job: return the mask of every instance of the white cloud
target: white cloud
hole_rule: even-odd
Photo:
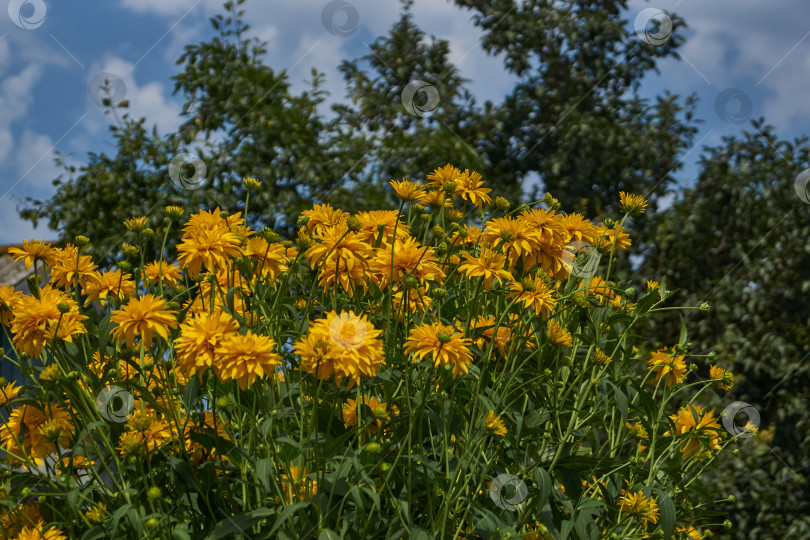
[[[0,111],[4,111],[0,118],[0,167],[7,165],[6,160],[10,158],[14,145],[11,128],[12,123],[25,117],[33,99],[32,94],[34,85],[39,81],[42,71],[39,65],[29,65],[17,74],[6,78],[0,84]]]
[[[11,244],[20,243],[22,239],[53,240],[58,235],[42,224],[35,229],[31,222],[20,220],[17,209],[21,202],[15,198],[6,196],[0,199],[0,244]]]
[[[170,97],[171,89],[170,83],[165,83],[152,81],[139,86],[136,82],[132,63],[117,57],[109,57],[102,64],[94,66],[88,75],[87,84],[89,84],[98,73],[108,73],[113,76],[109,78],[113,87],[117,84],[121,84],[121,88],[125,93],[123,98],[129,101],[128,113],[135,118],[145,117],[147,126],[157,125],[159,132],[166,132],[176,129],[181,123],[181,105]],[[88,120],[85,125],[90,133],[97,133],[102,127],[106,128],[112,120],[109,115],[105,116],[103,108],[90,101],[88,108]],[[112,82],[116,77],[119,82]]]
[[[197,0],[122,0],[122,6],[138,13],[149,13],[164,16],[179,14],[181,15],[199,3]]]
[[[45,188],[50,191],[52,186],[51,181],[57,177],[61,171],[55,167],[53,159],[55,155],[51,138],[47,135],[35,133],[29,130],[25,130],[20,140],[15,157],[18,172],[23,179],[17,189],[21,188],[23,183],[26,187]]]

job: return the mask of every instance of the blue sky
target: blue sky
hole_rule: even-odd
[[[78,166],[89,152],[114,151],[107,127],[110,121],[92,100],[87,86],[100,71],[114,74],[122,80],[133,115],[142,116],[165,132],[179,125],[181,101],[171,94],[175,62],[186,44],[212,36],[209,18],[221,10],[222,0],[124,0],[56,2],[52,0],[10,0],[8,13],[0,9],[0,243],[15,243],[24,238],[54,239],[56,235],[42,224],[36,229],[18,219],[16,209],[28,197],[46,198],[54,191],[51,182],[60,172],[52,163],[55,149],[69,155]],[[661,63],[660,74],[647,77],[643,92],[650,97],[666,89],[682,95],[696,91],[700,98],[698,116],[703,120],[693,149],[684,156],[685,169],[679,176],[685,184],[693,180],[701,146],[720,144],[721,137],[749,128],[746,119],[763,116],[787,139],[806,133],[810,115],[810,13],[803,0],[765,2],[749,0],[664,0],[654,1],[632,0],[626,17],[631,25],[644,8],[680,14],[689,26],[681,60]],[[346,37],[327,32],[321,19],[327,0],[248,0],[246,18],[253,34],[268,42],[267,63],[275,69],[287,69],[294,89],[301,90],[313,66],[327,74],[327,88],[338,101],[345,91],[336,67],[342,59],[361,56],[375,37],[386,32],[399,14],[399,3],[393,0],[347,0],[348,7],[334,19],[340,27],[349,12],[356,13],[359,25]],[[427,33],[449,40],[452,58],[480,101],[501,99],[514,82],[504,73],[500,58],[488,57],[478,45],[481,33],[471,22],[470,13],[444,0],[417,0],[413,9],[416,21]]]

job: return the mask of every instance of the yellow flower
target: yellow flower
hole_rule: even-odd
[[[0,323],[4,326],[9,326],[13,318],[16,304],[20,299],[23,296],[21,292],[15,290],[13,285],[4,285],[0,287]]]
[[[368,266],[367,257],[372,254],[371,246],[365,242],[360,234],[349,231],[348,226],[345,222],[333,227],[325,227],[313,237],[317,241],[307,250],[306,255],[310,262],[313,269],[320,263],[324,263],[320,271],[321,284],[326,288],[336,279],[350,286],[345,289],[352,293],[357,286],[365,287],[364,269]]]
[[[187,318],[180,327],[180,337],[175,340],[176,355],[178,369],[184,374],[189,377],[214,365],[214,357],[217,346],[227,337],[236,333],[239,328],[235,319],[230,315],[219,309],[215,309],[212,313],[204,312],[192,318]]]
[[[412,353],[420,362],[427,356],[432,356],[435,366],[441,365],[446,366],[453,365],[453,378],[468,372],[468,366],[472,364],[472,355],[469,348],[471,341],[455,331],[453,327],[444,325],[440,322],[435,322],[431,324],[419,326],[412,329],[408,338],[405,343],[405,353]]]
[[[400,219],[399,211],[393,210],[378,210],[380,211],[360,212],[356,216],[360,223],[362,228],[358,232],[358,236],[370,246],[375,246],[379,237],[381,244],[389,245],[393,240],[394,231],[396,228],[396,234],[397,238],[403,239],[409,236],[410,231],[410,227]],[[382,227],[382,233],[379,231]]]
[[[325,379],[334,375],[336,383],[340,386],[344,379],[349,379],[349,387],[359,382],[362,377],[372,377],[377,374],[384,359],[383,344],[380,338],[381,331],[375,328],[367,319],[365,315],[358,316],[351,312],[338,313],[333,311],[326,314],[325,318],[314,321],[310,326],[308,335],[302,337],[295,345],[295,352],[301,359],[300,369],[310,373],[314,373],[318,379]]]
[[[124,225],[127,230],[131,230],[135,232],[139,232],[146,228],[148,222],[148,218],[143,216],[138,216],[124,221]]]
[[[239,236],[222,227],[210,229],[197,228],[184,232],[182,242],[177,246],[178,260],[183,268],[187,269],[189,274],[193,279],[197,278],[203,265],[210,272],[227,268],[229,259],[239,257],[241,253]]]
[[[179,267],[175,264],[169,263],[165,261],[155,261],[145,264],[143,272],[143,277],[148,284],[157,285],[160,280],[165,287],[174,287],[182,281],[182,276]]]
[[[6,383],[6,384],[0,388],[0,407],[4,407],[8,402],[14,399],[20,395],[24,387],[16,386],[15,382]]]
[[[180,206],[174,205],[169,205],[164,208],[165,215],[171,219],[179,219],[185,212],[184,208]]]
[[[461,174],[460,170],[449,164],[448,164],[443,167],[437,168],[426,176],[431,181],[428,185],[432,187],[441,188],[445,182],[455,182],[460,178]]]
[[[50,265],[53,261],[56,254],[56,251],[50,243],[44,242],[37,240],[23,240],[23,248],[13,247],[9,248],[8,253],[15,261],[24,260],[25,269],[28,270],[35,260],[40,260]]]
[[[256,272],[260,275],[265,276],[269,276],[271,280],[275,279],[279,273],[289,270],[287,251],[284,246],[279,243],[270,244],[263,238],[259,237],[255,237],[248,240],[244,254],[251,259],[258,261]]]
[[[507,295],[507,299],[516,298],[528,308],[532,308],[537,316],[541,316],[546,319],[549,312],[553,312],[556,301],[554,298],[554,289],[552,285],[546,283],[541,277],[537,277],[533,280],[528,277],[521,282],[512,283],[510,286],[511,293]]]
[[[500,436],[505,436],[507,433],[507,429],[502,419],[494,413],[494,411],[490,410],[485,420],[485,426],[488,431],[495,435]]]
[[[340,209],[334,209],[328,204],[324,204],[320,205],[316,204],[313,209],[302,212],[302,216],[307,220],[302,230],[309,232],[312,235],[319,233],[326,227],[334,227],[346,221],[349,216],[349,214]]]
[[[168,422],[156,416],[154,412],[148,409],[140,410],[136,409],[130,416],[126,423],[126,432],[120,436],[118,450],[123,455],[136,455],[151,452],[167,443],[171,438],[171,431]]]
[[[486,352],[495,332],[496,320],[494,316],[483,317],[479,315],[477,319],[471,322],[471,329],[476,330],[483,329],[480,335],[474,339],[474,344],[480,349]],[[495,346],[501,355],[505,355],[507,347],[511,345],[512,333],[507,321],[503,321],[498,328],[495,339]]]
[[[67,536],[58,528],[54,527],[47,529],[44,521],[40,520],[33,526],[24,526],[14,540],[67,540]]]
[[[566,241],[577,241],[586,242],[594,246],[598,239],[598,235],[597,228],[591,222],[586,220],[583,215],[576,213],[564,214],[559,220],[559,224],[565,229],[567,236]]]
[[[594,360],[597,364],[601,365],[605,365],[609,364],[612,360],[610,356],[608,356],[605,352],[598,348],[596,348],[594,356]]]
[[[547,336],[550,342],[556,345],[568,347],[572,347],[572,336],[566,329],[554,320],[548,320],[548,327]]]
[[[657,381],[664,377],[668,388],[683,381],[686,375],[687,367],[684,360],[684,356],[676,356],[674,352],[666,348],[662,348],[651,354],[651,358],[648,363],[651,370],[655,372]]]
[[[216,347],[214,358],[214,368],[217,375],[223,382],[234,380],[238,381],[239,386],[243,391],[256,380],[276,373],[276,368],[281,362],[281,356],[274,351],[276,342],[267,336],[254,334],[249,330],[244,336],[237,333],[228,334]]]
[[[623,191],[620,194],[621,210],[632,215],[641,214],[645,212],[648,202],[643,196],[635,194],[629,194]]]
[[[121,300],[134,294],[136,289],[135,283],[131,278],[130,274],[123,274],[120,269],[117,270],[109,270],[102,273],[94,272],[88,276],[87,280],[83,288],[83,294],[87,295],[85,302],[85,306],[89,306],[93,301],[100,299],[106,299],[108,295],[116,297]]]
[[[402,181],[397,181],[391,180],[389,183],[399,198],[404,202],[419,200],[425,195],[425,190],[424,186],[414,182],[403,179]]]
[[[376,434],[382,426],[382,419],[388,417],[388,408],[386,404],[375,397],[362,396],[360,402],[370,408],[375,418],[367,427],[370,434]],[[357,400],[349,398],[342,408],[342,415],[346,428],[357,427]],[[392,405],[391,410],[394,414],[398,414],[398,408]]]
[[[659,507],[652,497],[645,497],[642,492],[631,493],[625,494],[621,496],[618,502],[622,512],[626,512],[641,522],[646,527],[647,523],[657,524],[659,515]]]
[[[423,314],[429,308],[432,298],[426,294],[425,288],[408,288],[406,292],[401,289],[395,291],[392,297],[392,302],[396,309],[395,314],[398,320],[402,320],[404,315],[410,313],[416,313]]]
[[[287,498],[303,500],[308,496],[314,496],[317,492],[317,481],[307,479],[306,468],[293,465],[289,465],[289,475],[284,473],[280,474],[281,480],[282,490]]]
[[[63,448],[69,447],[74,429],[69,413],[56,403],[47,405],[41,409],[30,404],[19,406],[12,410],[7,421],[0,429],[0,439],[4,449],[12,459],[17,460],[26,456],[38,461],[56,451],[55,441]]]
[[[648,291],[658,290],[660,286],[660,282],[653,280],[647,280],[647,287]]]
[[[169,340],[169,328],[178,328],[178,323],[175,317],[175,312],[168,310],[168,306],[164,300],[151,294],[147,294],[140,298],[133,297],[122,309],[112,312],[111,322],[118,324],[114,332],[115,337],[120,340],[125,338],[127,346],[131,348],[134,346],[134,339],[137,333],[141,338],[146,348],[151,347],[154,332],[165,340]]]
[[[703,540],[703,536],[698,529],[692,526],[680,526],[674,531],[677,533],[682,534],[685,540]]]
[[[726,390],[731,390],[734,384],[733,379],[733,373],[715,365],[710,365],[710,379],[719,379],[715,384],[720,388]]]
[[[705,410],[702,406],[694,404],[681,406],[677,414],[673,414],[669,417],[675,424],[675,436],[685,435],[691,431],[695,431],[697,436],[692,438],[681,444],[680,448],[685,460],[697,454],[701,446],[701,439],[705,440],[711,449],[720,450],[720,436],[721,428],[711,409]],[[700,459],[709,453],[707,452],[696,456]],[[668,431],[664,436],[671,436]]]
[[[522,257],[529,259],[533,255],[537,255],[540,247],[539,243],[540,239],[536,231],[529,229],[523,221],[509,217],[510,218],[497,218],[489,221],[482,235],[482,242],[488,245],[493,249],[500,249],[508,258],[510,272]]]
[[[85,517],[90,521],[94,523],[99,523],[103,522],[106,518],[107,513],[106,508],[106,503],[100,502],[94,505],[85,513]]]
[[[466,262],[459,267],[458,272],[465,272],[468,278],[479,277],[484,277],[484,289],[487,290],[491,289],[494,278],[500,284],[502,279],[510,281],[514,279],[509,271],[505,270],[506,257],[499,253],[483,247],[479,257],[474,257],[467,253],[463,254]]]
[[[256,191],[260,189],[262,182],[252,177],[244,177],[243,182],[244,186],[250,191]]]
[[[436,259],[434,249],[428,246],[423,247],[412,237],[404,240],[396,239],[393,245],[377,249],[374,257],[370,262],[370,268],[379,288],[382,289],[392,283],[399,287],[406,276],[415,276],[421,286],[427,281],[443,282],[445,275],[439,266],[439,261]]]
[[[624,227],[617,229],[618,225],[615,226],[609,229],[603,224],[597,228],[597,236],[599,239],[599,247],[607,251],[613,249],[614,245],[618,249],[625,249],[631,245],[631,238],[625,231]]]
[[[16,304],[16,312],[10,328],[14,334],[13,341],[18,350],[26,353],[33,357],[38,357],[46,344],[55,338],[71,342],[78,334],[87,333],[82,323],[87,317],[79,313],[78,305],[71,297],[47,284],[39,293],[39,298],[26,295],[22,296]],[[60,306],[66,310],[63,314],[60,310]]]
[[[649,438],[647,431],[642,424],[638,423],[634,423],[626,422],[625,425],[628,430],[631,437],[645,440]]]
[[[59,287],[67,288],[74,285],[84,285],[86,278],[98,268],[92,261],[90,255],[80,255],[77,247],[70,244],[63,249],[56,251],[53,257],[53,262],[50,270],[52,283]]]
[[[485,204],[489,204],[492,200],[489,194],[492,190],[488,188],[481,187],[484,183],[479,173],[465,169],[463,173],[455,180],[458,186],[458,192],[462,199],[468,200],[479,209]]]

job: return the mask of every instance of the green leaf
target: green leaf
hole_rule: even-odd
[[[549,473],[542,467],[535,468],[535,477],[538,487],[538,506],[541,507],[546,503],[551,493],[553,486],[553,482]]]
[[[674,531],[676,520],[676,509],[674,504],[667,492],[659,488],[655,488],[657,499],[660,510],[660,524],[664,534],[664,539],[667,540],[671,537]]]
[[[249,512],[226,518],[215,526],[213,531],[206,538],[206,540],[217,540],[225,537],[229,535],[234,535],[238,533],[250,537],[249,531],[254,525],[267,518],[274,515],[274,511],[267,508],[259,508]]]
[[[308,501],[303,501],[290,505],[286,505],[281,512],[275,522],[269,534],[271,535],[277,531],[288,519],[291,515],[309,505],[311,503]]]

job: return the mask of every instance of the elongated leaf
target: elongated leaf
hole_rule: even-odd
[[[274,511],[267,508],[259,508],[252,511],[231,517],[228,517],[221,521],[215,526],[213,531],[205,538],[208,540],[217,540],[238,533],[250,538],[249,530],[256,524],[262,520],[274,515]]]

